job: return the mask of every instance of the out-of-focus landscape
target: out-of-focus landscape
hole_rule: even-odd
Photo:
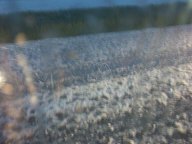
[[[192,93],[191,89],[192,85],[192,48],[192,25],[184,25],[165,28],[151,28],[137,31],[100,34],[67,38],[52,38],[34,41],[20,41],[16,44],[6,44],[0,47],[0,64],[1,68],[0,72],[0,143],[9,143],[30,144],[41,143],[45,144],[80,143],[98,144],[129,143],[133,144],[138,143],[163,143],[167,144],[184,143],[190,144],[192,141],[191,137],[192,133],[192,115],[191,111],[192,107]]]
[[[36,11],[8,13],[0,15],[0,43],[15,42],[16,37],[20,34],[28,40],[33,40],[46,38],[51,37],[64,37],[81,35],[97,33],[112,32],[124,31],[131,30],[142,29],[150,27],[162,27],[178,25],[185,24],[190,24],[192,21],[192,10],[187,2],[176,2],[174,3],[167,3],[155,5],[137,6],[118,6],[106,7],[77,9],[73,9],[52,11]]]
[[[0,144],[74,144],[172,144],[192,144],[192,25],[192,14],[190,2],[176,2],[174,3],[159,3],[147,5],[143,4],[139,5],[100,7],[90,8],[47,11],[21,11],[13,9],[11,13],[0,13]],[[22,0],[8,1],[13,4]],[[105,0],[109,3],[113,0]]]

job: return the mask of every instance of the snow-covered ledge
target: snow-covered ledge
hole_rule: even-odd
[[[29,142],[33,143],[37,142],[46,143],[132,143],[146,143],[150,141],[152,143],[179,143],[192,142],[192,117],[191,113],[192,103],[192,25],[186,25],[157,29],[153,28],[137,31],[115,33],[111,33],[65,38],[56,38],[33,41],[28,41],[24,45],[8,44],[1,46],[0,51],[1,81],[4,77],[4,81],[0,83],[1,88],[0,119],[0,142],[11,141],[25,143]]]

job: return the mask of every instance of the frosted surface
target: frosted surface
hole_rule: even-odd
[[[1,96],[0,111],[0,143],[6,141],[10,142],[15,141],[22,143],[33,143],[37,142],[44,143],[123,143],[180,143],[184,143],[191,142],[192,128],[192,117],[191,110],[192,106],[191,75],[192,66],[191,62],[192,48],[192,25],[187,25],[158,29],[148,29],[140,31],[136,31],[117,33],[111,33],[68,38],[57,38],[26,42],[23,46],[8,44],[0,47],[0,64],[1,68],[0,79]]]

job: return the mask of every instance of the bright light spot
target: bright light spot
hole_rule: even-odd
[[[30,97],[30,102],[32,105],[36,105],[38,102],[37,96],[35,95],[34,95]]]
[[[16,44],[20,45],[18,46],[23,46],[24,45],[26,41],[26,37],[24,33],[21,33],[17,34],[17,35],[15,39]]]
[[[6,81],[6,79],[3,73],[0,71],[0,89],[3,87]]]

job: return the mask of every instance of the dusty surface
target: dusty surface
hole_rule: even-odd
[[[115,33],[60,39],[50,39],[28,42],[24,45],[12,45],[12,44],[1,46],[0,53],[0,66],[1,64],[0,79],[1,98],[0,105],[0,143],[88,143],[92,144],[103,143],[111,144],[122,143],[126,143],[130,144],[139,143],[143,144],[148,143],[184,143],[188,144],[192,143],[192,56],[192,25],[187,25],[160,29],[149,29],[141,31],[136,31],[120,33]]]

